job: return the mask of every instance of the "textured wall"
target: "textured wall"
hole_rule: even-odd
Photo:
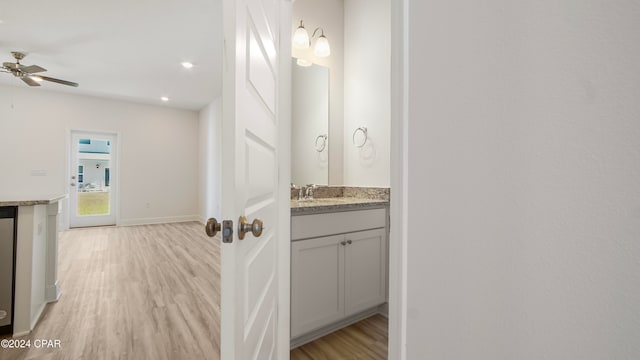
[[[408,249],[408,359],[640,359],[640,141],[640,4],[636,1],[559,0],[490,1],[409,1]]]

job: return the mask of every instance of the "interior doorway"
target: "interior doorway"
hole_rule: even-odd
[[[118,188],[117,179],[117,134],[109,133],[98,133],[71,131],[71,137],[69,187],[69,224],[70,228],[115,225],[117,216],[116,193]]]

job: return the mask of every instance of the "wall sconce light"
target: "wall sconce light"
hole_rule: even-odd
[[[314,54],[319,57],[328,57],[330,54],[330,46],[328,40],[324,34],[323,29],[319,27],[315,29],[311,37],[309,37],[308,33],[303,24],[303,20],[300,20],[300,24],[294,34],[293,39],[293,47],[297,49],[308,49],[311,45],[311,41],[316,35],[320,31],[319,35],[315,43],[314,50]]]

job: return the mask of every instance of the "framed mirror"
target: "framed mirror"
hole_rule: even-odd
[[[330,139],[328,138],[329,130],[329,68],[314,64],[306,67],[297,65],[294,58],[292,72],[292,154],[291,182],[299,186],[309,184],[328,185]]]

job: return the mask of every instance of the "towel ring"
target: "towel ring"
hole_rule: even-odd
[[[328,138],[327,134],[322,134],[317,137],[315,141],[315,150],[318,152],[323,152],[326,147],[327,140]],[[320,142],[319,144],[319,140],[323,140]]]
[[[358,127],[354,132],[352,138],[353,143],[356,147],[361,148],[365,145],[368,139],[367,128],[365,127]],[[356,134],[360,131],[363,133],[364,139],[361,144],[357,144],[356,141]]]

